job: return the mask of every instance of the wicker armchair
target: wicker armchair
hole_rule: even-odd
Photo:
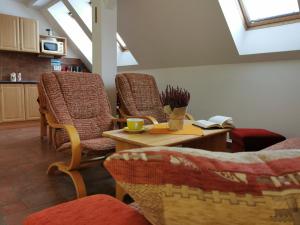
[[[53,144],[58,151],[71,149],[71,158],[70,163],[60,162],[56,162],[50,165],[48,169],[48,174],[53,174],[57,171],[63,172],[71,177],[75,187],[78,198],[86,196],[86,188],[82,177],[78,170],[83,167],[103,159],[115,150],[115,143],[110,139],[102,137],[102,132],[113,129],[116,122],[124,122],[124,120],[113,118],[109,102],[105,91],[103,82],[100,76],[96,74],[82,73],[59,72],[59,73],[42,74],[39,86],[40,95],[39,98],[44,104],[42,109],[46,119],[42,126],[46,124],[53,129],[52,136]]]
[[[156,82],[153,76],[145,74],[129,73],[124,73],[122,74],[118,74],[115,79],[117,92],[118,104],[117,109],[120,116],[122,118],[130,116],[151,116],[155,118],[158,122],[162,123],[167,121],[167,117],[163,110],[159,92]],[[186,119],[193,120],[192,116],[186,113]]]

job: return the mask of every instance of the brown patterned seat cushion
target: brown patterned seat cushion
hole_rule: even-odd
[[[105,162],[106,167],[117,181],[131,196],[140,206],[143,214],[152,224],[159,225],[251,225],[257,224],[262,225],[298,225],[300,221],[300,212],[299,208],[300,198],[300,150],[285,150],[236,153],[222,153],[193,149],[159,147],[153,148],[138,149],[116,153],[109,157]]]
[[[105,138],[97,138],[95,139],[82,140],[81,143],[81,147],[83,148],[83,152],[85,152],[85,150],[88,150],[88,153],[91,154],[96,154],[102,151],[103,155],[106,151],[107,153],[115,149],[115,141],[111,140],[113,139]],[[71,143],[70,142],[66,142],[68,143],[65,143],[59,147],[58,151],[61,151],[65,149],[69,149],[71,147]]]
[[[112,142],[104,141],[94,141],[94,139],[101,138],[104,131],[111,130],[113,127],[110,104],[107,97],[102,79],[98,74],[82,73],[60,72],[54,72],[47,74],[43,74],[41,78],[39,90],[42,91],[47,103],[47,111],[53,116],[57,123],[74,125],[78,132],[81,140],[82,146],[88,150],[102,149],[100,142],[104,142],[103,149],[105,150],[109,147],[113,146]],[[55,139],[57,148],[69,142],[68,136],[63,129],[56,132]]]
[[[165,113],[163,111],[163,107],[160,98],[159,91],[157,87],[156,82],[153,76],[144,74],[130,73],[124,73],[116,75],[116,85],[120,101],[121,107],[127,115],[134,116],[152,116],[156,118],[160,122],[166,122],[167,120]]]

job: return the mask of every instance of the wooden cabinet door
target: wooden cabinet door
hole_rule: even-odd
[[[20,50],[23,52],[29,52],[38,53],[40,52],[39,45],[39,25],[37,20],[30,19],[24,18],[20,18]]]
[[[39,105],[37,101],[38,96],[38,92],[37,85],[32,84],[26,84],[25,87],[25,110],[26,120],[35,120],[40,118]]]
[[[0,85],[0,123],[3,122],[2,117],[2,106],[3,108],[2,103],[2,97],[1,99],[2,93],[2,85]]]
[[[12,16],[8,15],[0,14],[0,50],[5,50],[18,51],[20,50],[19,37],[19,17]]]
[[[1,104],[2,115],[2,121],[4,122],[21,121],[25,120],[24,99],[24,85],[20,84],[2,84],[1,87],[2,85],[1,96],[0,94],[2,105]]]

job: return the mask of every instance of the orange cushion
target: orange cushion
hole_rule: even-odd
[[[131,196],[139,205],[143,214],[152,224],[167,225],[252,225],[256,224],[263,225],[294,225],[299,223],[300,213],[299,209],[300,199],[300,150],[286,150],[234,153],[211,152],[197,149],[157,147],[118,152],[109,157],[105,162],[106,167],[118,182]]]
[[[97,225],[151,225],[142,215],[132,208],[112,197],[104,195],[94,195],[55,206],[41,211],[42,212],[35,213],[31,215],[24,221],[24,225]]]

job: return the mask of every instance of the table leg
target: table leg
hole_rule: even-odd
[[[140,148],[141,146],[134,145],[127,143],[119,141],[117,141],[116,146],[116,152],[123,151],[123,150],[127,150],[136,148]],[[123,201],[126,194],[127,194],[121,186],[117,183],[116,184],[116,188],[115,193],[116,191],[115,195],[118,200]]]
[[[226,152],[228,151],[227,146],[227,133],[219,133],[221,134],[217,134],[210,136],[204,137],[198,140],[183,144],[183,147],[189,147],[207,150],[214,151],[222,152]]]

